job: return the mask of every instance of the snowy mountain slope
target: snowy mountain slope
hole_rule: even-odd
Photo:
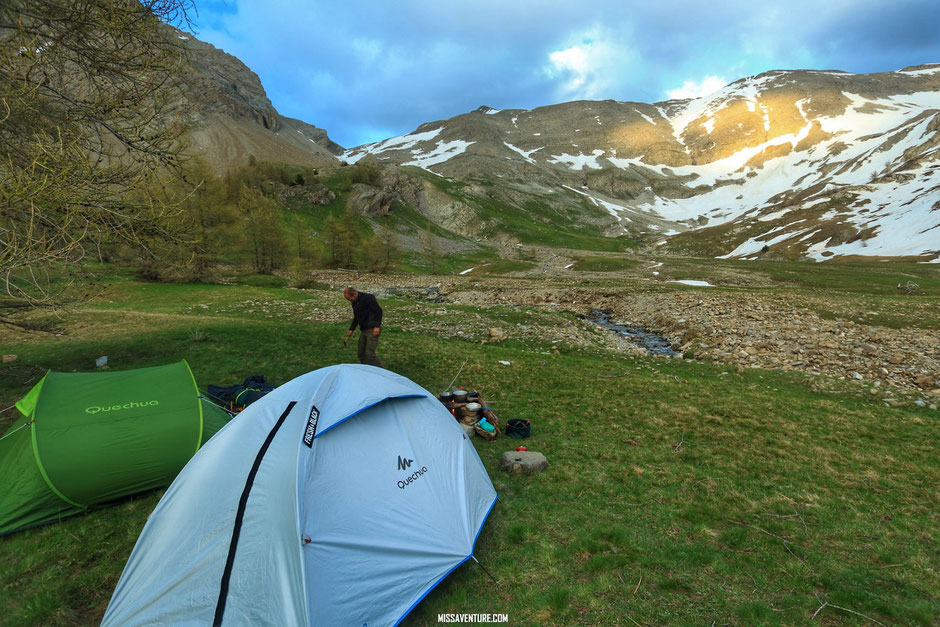
[[[498,181],[505,189],[538,186],[552,191],[538,200],[547,203],[590,203],[607,216],[608,235],[629,234],[685,247],[705,246],[712,255],[751,258],[767,249],[819,259],[843,255],[904,256],[936,261],[940,256],[940,64],[879,74],[855,75],[841,72],[777,71],[739,80],[704,98],[659,103],[575,102],[525,111],[483,108],[451,119],[425,124],[411,134],[348,150],[341,158],[351,163],[368,156],[382,163],[417,166],[449,178],[466,181]]]

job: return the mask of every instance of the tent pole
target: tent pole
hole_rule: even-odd
[[[455,376],[450,383],[442,392],[446,392],[453,384],[459,376],[462,371],[463,368],[466,364],[469,358],[466,358]]]
[[[469,556],[474,560],[492,580],[498,585],[499,585],[499,583],[495,578],[482,564],[474,555]]]

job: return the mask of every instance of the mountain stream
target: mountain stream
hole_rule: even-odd
[[[667,339],[640,327],[615,324],[610,321],[611,313],[592,308],[590,315],[583,318],[624,337],[652,354],[672,357],[679,354],[672,347]]]

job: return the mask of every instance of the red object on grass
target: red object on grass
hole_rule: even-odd
[[[519,451],[527,451],[527,447],[523,446],[518,446],[516,450]]]

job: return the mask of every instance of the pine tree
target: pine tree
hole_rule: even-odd
[[[442,252],[439,243],[431,231],[430,221],[421,237],[423,254],[432,274],[437,274],[437,270],[441,260]]]

